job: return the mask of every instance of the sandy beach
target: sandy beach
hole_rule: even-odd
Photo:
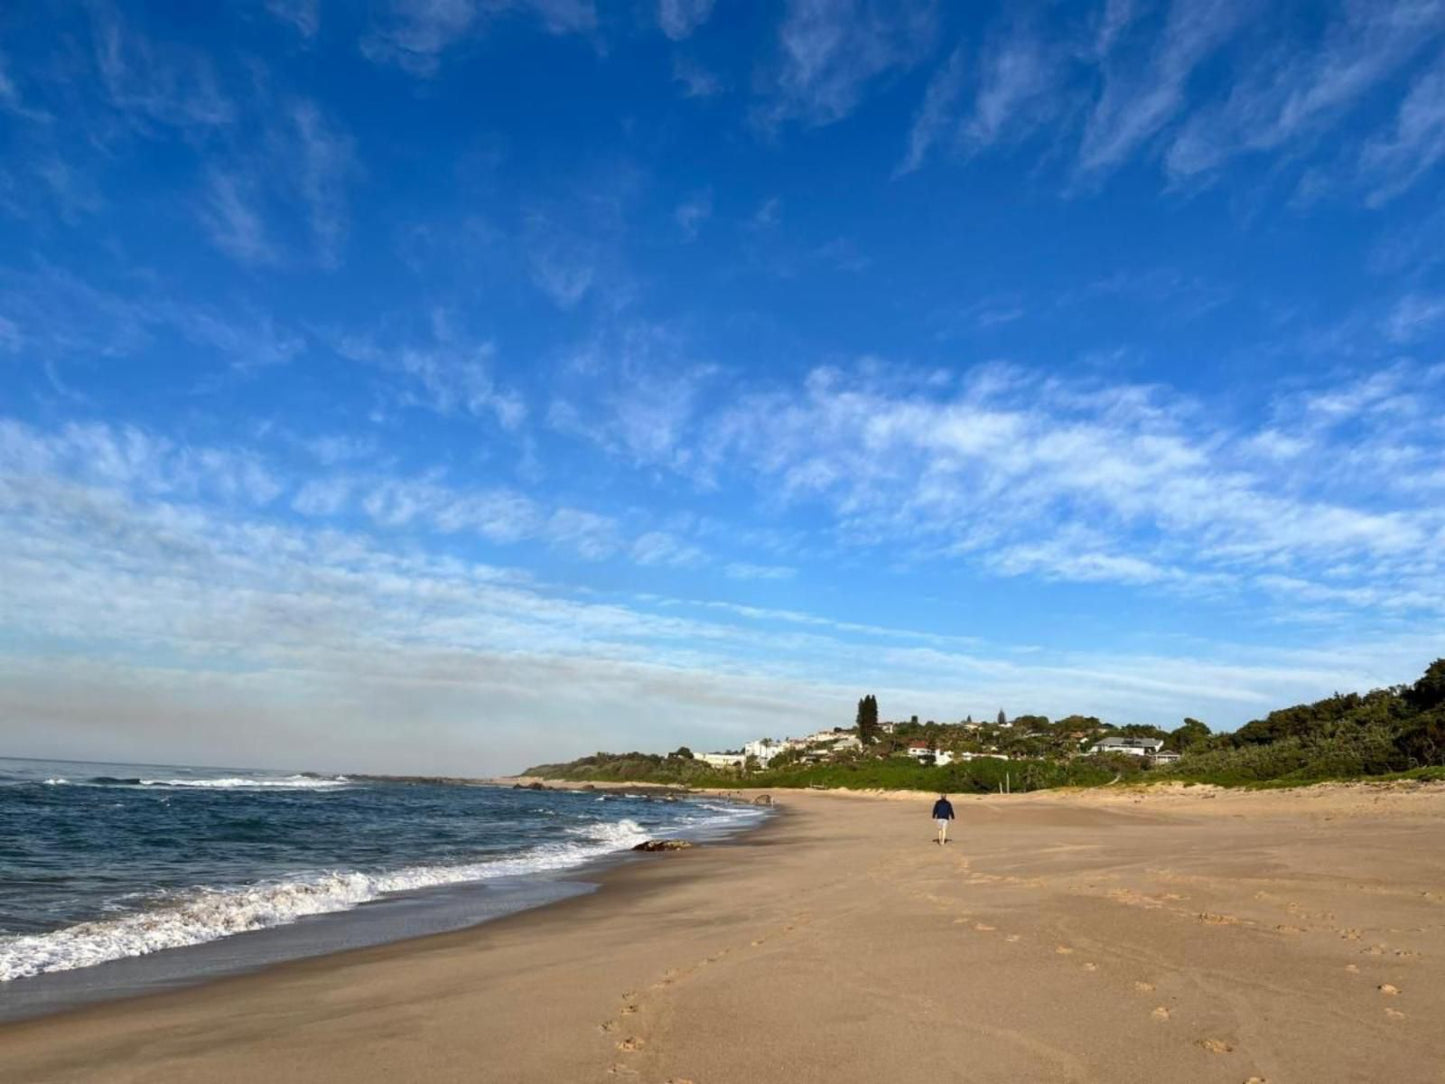
[[[1286,792],[1119,791],[957,798],[956,843],[934,845],[927,797],[777,792],[781,815],[740,841],[648,858],[610,872],[600,892],[464,931],[281,966],[183,991],[121,1001],[0,1028],[0,1081],[635,1081],[704,1084],[785,1081],[1206,1081],[1210,1082],[1445,1081],[1445,789],[1345,786]]]

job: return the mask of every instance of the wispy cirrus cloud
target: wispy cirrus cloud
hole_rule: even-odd
[[[415,336],[346,332],[331,335],[332,348],[346,358],[367,364],[398,379],[397,401],[404,406],[420,406],[444,415],[462,414],[492,419],[504,430],[517,430],[527,415],[525,400],[518,392],[499,384],[493,374],[494,343],[477,340],[464,333],[445,309],[433,309],[424,334]]]
[[[1397,111],[1393,130],[1367,142],[1360,152],[1360,173],[1373,188],[1366,199],[1370,206],[1379,207],[1413,187],[1445,158],[1445,55],[1435,65],[1416,80]]]
[[[303,233],[308,236],[310,256],[323,266],[333,268],[340,263],[349,227],[348,188],[359,172],[353,139],[312,100],[299,98],[267,103],[271,106],[259,139],[238,146],[208,162],[205,196],[197,214],[215,246],[237,261],[248,265],[274,265],[295,257],[296,251],[280,242],[283,235]]]
[[[686,438],[703,401],[703,392],[719,373],[715,366],[693,355],[685,338],[668,326],[632,321],[605,330],[570,353],[564,362],[548,414],[548,422],[557,431],[583,439],[638,466],[688,469],[697,450]]]
[[[1445,514],[1415,492],[1391,487],[1386,479],[1407,450],[1422,475],[1441,474],[1438,434],[1411,445],[1392,436],[1399,422],[1380,423],[1369,446],[1382,453],[1373,472],[1363,449],[1347,492],[1340,492],[1341,462],[1332,452],[1330,473],[1281,473],[1229,427],[1211,424],[1201,406],[1151,388],[1071,386],[1021,370],[984,368],[948,394],[864,373],[816,370],[799,396],[776,392],[743,397],[711,427],[711,462],[753,472],[775,499],[827,508],[840,536],[855,545],[913,546],[922,558],[980,562],[1000,572],[1090,581],[1173,584],[1193,590],[1245,589],[1249,572],[1284,572],[1325,585],[1409,587],[1392,593],[1432,612],[1445,606],[1445,569],[1435,551],[1445,527]],[[1426,413],[1441,397],[1440,379],[1429,375],[1408,402]],[[1315,463],[1331,441],[1298,428],[1295,439],[1314,449]],[[1355,412],[1353,425],[1364,425],[1368,416]]]
[[[1445,5],[1433,0],[1415,0],[1405,3],[1346,3],[1327,25],[1319,42],[1288,44],[1263,55],[1234,82],[1225,101],[1197,110],[1174,138],[1165,157],[1165,167],[1174,177],[1191,177],[1217,169],[1242,154],[1286,150],[1321,136],[1361,103],[1366,95],[1406,64],[1445,30]],[[1420,138],[1414,129],[1421,113],[1430,111],[1421,100],[1411,109],[1406,140]],[[1420,98],[1438,97],[1438,88],[1427,83]]]
[[[930,79],[910,130],[906,152],[894,175],[910,173],[918,169],[933,148],[941,142],[949,143],[956,133],[957,124],[956,109],[965,87],[966,59],[962,47],[954,50],[946,62],[934,72]]]
[[[777,58],[771,74],[771,100],[762,107],[760,117],[767,126],[793,120],[809,125],[827,125],[843,119],[856,108],[871,83],[892,73],[905,71],[922,61],[932,46],[937,32],[937,5],[930,0],[908,0],[890,5],[869,0],[788,0],[778,34]]]
[[[448,511],[424,491],[387,494],[375,503],[374,530],[278,519],[274,481],[254,477],[248,461],[162,441],[140,430],[78,425],[52,434],[3,422],[0,431],[0,622],[10,642],[35,648],[2,659],[4,708],[17,721],[43,717],[44,735],[23,722],[11,736],[31,751],[141,749],[200,759],[203,748],[274,763],[274,740],[283,731],[299,767],[498,772],[612,743],[660,746],[677,741],[675,716],[686,716],[694,742],[723,744],[774,730],[780,716],[797,728],[845,715],[859,686],[876,688],[889,709],[950,718],[992,710],[1088,711],[1121,721],[1164,717],[1182,699],[1215,722],[1232,722],[1340,681],[1363,687],[1394,678],[1393,659],[1426,651],[1424,642],[1393,642],[1379,649],[1247,650],[1198,642],[1179,654],[1055,652],[1048,659],[988,644],[795,612],[656,597],[615,600],[542,582],[515,570],[394,543],[388,534]],[[608,528],[583,516],[551,514],[533,521],[557,539],[594,539]],[[255,718],[236,747],[209,731],[195,748],[197,718],[220,727],[231,716]],[[638,703],[668,718],[658,725],[639,718]],[[55,656],[52,644],[84,646]]]
[[[1154,136],[1185,107],[1187,85],[1196,68],[1241,28],[1247,16],[1247,2],[1240,0],[1173,0],[1158,40],[1144,50],[1126,48],[1121,42],[1111,41],[1112,52],[1103,60],[1103,88],[1085,123],[1077,164],[1080,175],[1100,175],[1118,167],[1146,140]]]
[[[232,123],[237,117],[237,106],[222,89],[220,78],[210,57],[198,50],[177,44],[156,42],[129,26],[118,10],[103,1],[90,6],[95,61],[110,105],[137,124],[159,124],[177,128],[222,126]]]
[[[314,38],[320,28],[320,0],[265,0],[265,5],[268,11],[277,18],[290,25],[305,38]]]
[[[715,0],[657,0],[657,20],[660,28],[666,36],[675,41],[682,40],[690,36],[702,26],[711,16]]]
[[[597,12],[592,0],[421,0],[390,0],[386,13],[377,19],[360,41],[361,53],[373,62],[393,64],[412,75],[425,78],[438,73],[444,52],[481,32],[489,21],[515,11],[533,14],[548,32],[558,34],[591,32],[597,25]]]

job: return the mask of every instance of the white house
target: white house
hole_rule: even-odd
[[[785,747],[783,743],[771,738],[764,738],[751,741],[744,745],[743,750],[745,757],[755,757],[759,763],[765,766],[772,758],[782,752]]]
[[[1163,750],[1161,749],[1153,755],[1153,759],[1156,764],[1174,763],[1181,759],[1181,755],[1178,751]]]
[[[1089,754],[1120,753],[1144,757],[1156,757],[1164,745],[1162,739],[1118,736],[1108,736],[1095,743],[1089,750]]]
[[[695,754],[695,758],[715,768],[741,768],[745,761],[746,753],[700,753]]]

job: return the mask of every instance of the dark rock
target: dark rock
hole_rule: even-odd
[[[663,839],[661,840],[649,840],[638,844],[633,847],[633,851],[650,852],[679,850],[691,848],[694,844],[689,841],[678,839]]]

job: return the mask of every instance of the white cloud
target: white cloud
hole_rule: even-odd
[[[118,11],[103,1],[90,5],[95,60],[110,104],[139,124],[156,123],[179,128],[226,126],[236,119],[236,108],[223,92],[211,60],[205,54],[179,45],[154,42],[125,24]]]
[[[674,218],[686,240],[690,241],[696,238],[701,226],[712,215],[713,201],[712,190],[708,188],[691,196],[675,209]]]
[[[963,132],[969,144],[977,148],[1024,137],[1059,112],[1063,98],[1064,57],[1056,50],[1050,48],[1028,27],[1018,27],[990,44],[981,59],[981,73],[973,113]]]
[[[1412,293],[1403,297],[1396,303],[1385,322],[1384,331],[1391,340],[1401,343],[1409,343],[1423,338],[1445,319],[1445,295],[1429,295]]]
[[[1380,137],[1367,142],[1360,153],[1360,171],[1374,186],[1366,201],[1372,206],[1380,206],[1412,187],[1436,167],[1445,156],[1445,58],[1433,68],[1417,79],[1399,108],[1393,130],[1388,137]]]
[[[796,574],[796,569],[785,566],[761,565],[744,562],[732,562],[725,566],[724,571],[729,578],[740,580],[784,580],[793,578]]]
[[[696,567],[706,562],[706,555],[700,548],[685,542],[668,532],[652,531],[638,537],[632,545],[632,557],[641,566]]]
[[[367,334],[344,334],[333,338],[333,348],[345,357],[403,377],[399,399],[401,405],[425,407],[443,415],[466,414],[475,417],[492,417],[504,430],[515,431],[526,418],[526,403],[518,391],[498,385],[491,372],[495,349],[491,342],[475,342],[453,327],[445,311],[433,311],[428,336],[410,341],[379,340]]]
[[[892,72],[907,70],[923,60],[932,45],[936,30],[936,5],[930,0],[908,0],[887,4],[867,0],[789,0],[778,33],[778,61],[774,73],[773,99],[761,116],[769,125],[792,119],[811,125],[829,125],[851,114],[873,81]]]
[[[393,64],[417,77],[432,77],[439,71],[442,56],[447,50],[480,32],[489,20],[512,11],[523,11],[534,15],[549,33],[559,34],[592,32],[597,26],[597,14],[592,0],[391,0],[387,12],[363,37],[360,44],[363,55],[374,62]]]
[[[722,80],[695,60],[685,56],[675,56],[673,62],[673,80],[683,85],[685,96],[691,98],[706,98],[720,93],[723,88]]]
[[[1101,173],[1118,167],[1143,143],[1171,121],[1185,105],[1187,85],[1195,69],[1242,26],[1248,10],[1243,0],[1172,0],[1161,40],[1149,50],[1147,60],[1131,65],[1119,58],[1117,48],[1104,65],[1104,87],[1086,122],[1077,166],[1084,173]]]
[[[305,38],[313,38],[318,32],[320,25],[320,0],[265,0],[265,5],[268,11],[279,19],[291,25]]]
[[[687,38],[710,18],[715,0],[658,0],[657,7],[658,25],[666,36],[675,41]]]
[[[1362,640],[1356,627],[1337,649],[1296,652],[1198,643],[1178,654],[1054,652],[1044,664],[1037,655],[901,629],[880,629],[803,613],[669,600],[618,602],[453,556],[410,527],[452,516],[456,531],[510,518],[504,493],[473,501],[426,478],[376,495],[374,533],[285,522],[244,455],[182,445],[133,429],[76,425],[49,433],[5,422],[0,427],[0,698],[15,752],[294,765],[300,767],[482,773],[617,746],[725,745],[772,730],[783,715],[798,729],[848,718],[860,688],[878,692],[888,713],[954,718],[998,709],[1096,713],[1120,721],[1197,715],[1231,724],[1283,703],[1409,678],[1439,645],[1430,637]],[[561,508],[529,522],[550,545],[575,544],[596,558],[626,541],[607,517]],[[1258,586],[1287,594],[1316,592],[1347,605],[1381,599],[1266,571]],[[668,563],[681,551],[659,533],[637,539],[628,549]],[[1095,410],[1125,410],[1129,396],[1093,400]]]
[[[1340,16],[1329,23],[1320,42],[1264,52],[1234,85],[1224,102],[1197,111],[1182,128],[1167,152],[1165,167],[1176,177],[1188,177],[1218,168],[1239,154],[1280,150],[1318,137],[1359,105],[1364,95],[1384,81],[1445,29],[1445,6],[1435,0],[1407,0],[1397,3],[1346,3]],[[1438,88],[1426,87],[1425,97],[1438,96]]]
[[[273,264],[279,261],[279,250],[272,240],[264,218],[257,206],[258,196],[249,179],[235,173],[213,168],[207,174],[206,203],[199,216],[214,245],[239,262],[254,265]]]
[[[546,214],[534,213],[527,217],[524,244],[528,267],[533,282],[556,306],[565,310],[575,307],[592,289],[598,274],[598,266],[603,257],[599,243],[593,238],[562,224]]]
[[[606,329],[569,355],[547,418],[555,430],[588,440],[638,466],[686,469],[692,462],[693,448],[687,438],[704,390],[717,374],[715,367],[692,356],[686,340],[667,326],[637,322]]]
[[[1438,603],[1445,562],[1433,551],[1445,511],[1399,489],[1383,507],[1380,478],[1359,476],[1357,492],[1342,491],[1340,482],[1369,469],[1368,453],[1357,464],[1322,449],[1310,460],[1330,468],[1313,476],[1286,475],[1242,434],[1204,422],[1203,407],[1153,388],[1073,386],[1013,368],[976,370],[955,394],[891,378],[875,368],[872,374],[817,370],[799,395],[780,392],[744,396],[709,426],[711,447],[703,466],[730,475],[750,471],[760,489],[789,504],[826,507],[840,539],[852,546],[882,546],[930,560],[963,560],[1006,573],[1215,591],[1240,586],[1242,569],[1288,571],[1326,581],[1345,563],[1362,584],[1414,584],[1426,609]],[[1372,409],[1382,436],[1398,431],[1401,409],[1428,417],[1428,410],[1380,390]],[[1392,466],[1411,453],[1426,476],[1439,471],[1439,456],[1426,443],[1390,452]],[[1438,395],[1438,388],[1425,381],[1420,396]]]
[[[305,100],[292,102],[288,110],[293,139],[282,153],[291,160],[288,170],[295,175],[296,190],[306,209],[312,233],[321,262],[328,266],[336,266],[347,231],[347,209],[346,186],[355,169],[352,140],[327,120],[315,103]]]
[[[897,168],[897,174],[906,174],[919,168],[935,145],[950,138],[957,126],[956,107],[963,91],[966,68],[962,47],[954,50],[947,61],[934,72],[925,90],[924,97],[915,115],[905,156]]]

